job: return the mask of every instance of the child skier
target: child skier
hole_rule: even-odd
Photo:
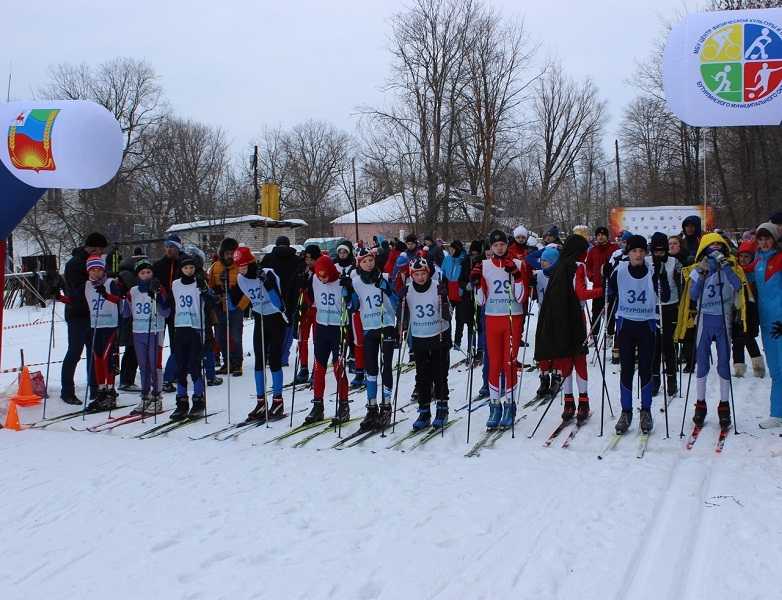
[[[478,290],[478,298],[485,311],[485,336],[489,366],[490,414],[487,423],[487,429],[510,428],[514,421],[516,410],[515,392],[517,383],[516,358],[521,338],[525,308],[528,297],[528,272],[526,263],[507,256],[508,239],[505,233],[496,229],[489,235],[489,244],[493,255],[475,266],[471,274],[471,279]],[[500,403],[500,372],[505,374],[506,402]]]
[[[348,311],[349,325],[348,329],[349,339],[348,343],[351,357],[348,361],[348,370],[355,375],[350,383],[350,389],[356,389],[365,385],[364,353],[363,342],[363,332],[359,313],[348,302]],[[337,247],[337,258],[335,265],[341,277],[348,274],[351,269],[355,268],[355,259],[349,242],[345,242]],[[388,260],[385,268],[388,268]]]
[[[738,254],[738,263],[744,272],[748,282],[747,295],[747,324],[746,333],[734,320],[733,337],[733,350],[734,376],[743,377],[746,372],[745,355],[745,348],[751,359],[754,375],[761,378],[765,376],[765,365],[756,339],[759,333],[759,319],[754,271],[756,263],[755,255],[758,244],[754,241],[743,241],[739,247]]]
[[[233,260],[238,269],[237,283],[242,293],[251,304],[254,318],[253,345],[255,360],[254,370],[256,389],[256,405],[247,416],[247,421],[267,421],[266,381],[265,376],[267,357],[272,381],[272,403],[268,410],[268,420],[278,420],[284,417],[282,357],[284,335],[287,322],[284,306],[281,299],[279,277],[272,269],[260,267],[250,249],[245,246],[240,246],[234,251]]]
[[[575,414],[578,423],[583,423],[590,415],[586,358],[587,323],[584,310],[586,301],[603,295],[602,287],[587,288],[586,268],[584,262],[588,248],[588,242],[580,235],[570,235],[565,241],[559,260],[549,280],[537,323],[536,336],[535,359],[539,362],[550,360],[562,377],[562,388],[564,392],[565,404],[562,416],[563,421],[570,421]],[[573,393],[573,374],[574,370],[579,394],[579,401],[577,410]]]
[[[654,354],[657,325],[657,301],[653,268],[646,262],[647,246],[646,239],[639,235],[633,235],[626,242],[627,261],[621,261],[610,276],[608,286],[608,297],[616,299],[616,340],[619,348],[621,365],[620,388],[622,412],[615,426],[617,434],[626,434],[632,421],[632,394],[636,355],[637,351],[641,393],[640,430],[647,435],[654,427],[651,413],[652,393],[652,365]]]
[[[745,328],[746,320],[743,288],[745,281],[744,273],[729,256],[728,246],[719,234],[709,233],[701,238],[694,264],[683,271],[687,281],[680,309],[677,336],[681,339],[688,324],[687,310],[690,298],[695,299],[698,320],[695,324],[695,336],[696,403],[693,421],[697,427],[703,427],[707,413],[706,396],[706,379],[710,369],[712,340],[717,344],[717,368],[720,384],[720,401],[717,408],[720,427],[725,430],[731,425],[731,419],[729,399],[731,370],[730,365],[730,344],[729,333],[734,303],[739,307],[741,327]]]
[[[328,254],[322,254],[313,264],[314,276],[311,281],[309,292],[314,300],[315,318],[313,385],[314,395],[312,411],[305,418],[305,423],[324,420],[324,406],[325,374],[329,359],[333,356],[333,370],[337,385],[338,404],[336,421],[344,423],[348,421],[350,417],[348,398],[348,383],[345,369],[343,352],[347,326],[347,312],[344,306],[338,271]]]
[[[549,280],[559,259],[560,251],[553,245],[544,249],[540,256],[538,268],[534,269],[531,284],[533,299],[537,302],[539,309],[542,305]],[[536,394],[539,398],[551,393],[557,393],[561,384],[560,376],[555,372],[552,361],[543,360],[538,365],[540,372],[540,384]],[[534,261],[527,260],[529,265]]]
[[[105,261],[101,255],[92,255],[87,258],[86,265],[89,280],[85,285],[85,295],[90,312],[90,318],[92,345],[92,367],[89,374],[97,386],[96,398],[87,407],[87,411],[103,411],[115,408],[117,395],[113,388],[115,376],[114,354],[113,347],[116,339],[118,323],[118,304],[122,299],[124,291],[119,282],[107,277]]]
[[[141,377],[141,401],[131,412],[135,414],[157,414],[162,412],[161,390],[162,386],[162,365],[161,338],[169,311],[168,299],[159,282],[153,275],[153,266],[148,260],[142,259],[134,267],[139,282],[129,290],[124,308],[125,316],[132,319],[133,341]]]
[[[313,277],[313,268],[315,263],[322,254],[318,245],[312,244],[306,246],[303,255],[305,269],[301,274],[300,281],[297,333],[298,344],[299,370],[294,379],[295,384],[307,383],[311,377],[308,366],[310,334],[315,325],[316,309],[310,294],[310,284]]]
[[[758,260],[755,266],[755,283],[757,288],[760,323],[764,349],[771,379],[770,408],[770,416],[759,423],[759,427],[765,429],[782,427],[782,301],[782,251],[776,247],[781,237],[779,227],[773,223],[764,223],[757,228],[756,237],[758,244]]]
[[[664,233],[656,232],[651,236],[651,245],[654,283],[658,301],[661,311],[660,317],[662,329],[657,331],[658,337],[654,347],[654,362],[652,378],[652,395],[657,396],[661,386],[661,372],[662,360],[665,359],[666,389],[668,396],[678,392],[676,358],[673,338],[677,320],[679,299],[681,292],[681,265],[677,259],[668,254],[668,238]]]
[[[367,413],[360,426],[361,430],[383,429],[391,423],[392,409],[390,402],[393,384],[392,365],[396,334],[395,302],[397,298],[388,282],[376,266],[374,253],[361,247],[356,254],[357,267],[341,278],[341,284],[345,289],[344,293],[351,297],[355,309],[357,304],[363,331],[364,357],[366,373]],[[381,404],[378,408],[377,400],[379,365],[378,358],[382,363],[382,381]]]
[[[202,418],[205,414],[206,408],[204,380],[202,366],[205,304],[211,304],[212,300],[205,278],[200,274],[196,277],[196,262],[191,256],[184,256],[180,263],[182,276],[171,283],[175,333],[173,347],[178,374],[177,383],[176,408],[169,418],[175,421]],[[189,374],[193,384],[192,409],[189,404],[187,378]]]
[[[410,278],[402,293],[407,309],[401,317],[408,322],[408,334],[412,342],[416,366],[416,384],[418,404],[418,419],[412,424],[415,431],[431,426],[436,429],[442,428],[448,420],[448,372],[450,364],[451,337],[450,332],[450,308],[447,288],[444,282],[433,279],[434,270],[426,258],[417,257],[409,265]],[[436,406],[435,419],[431,420],[431,405],[433,389]]]

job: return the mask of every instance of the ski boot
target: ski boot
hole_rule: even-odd
[[[308,383],[309,379],[309,371],[307,367],[302,367],[296,375],[294,379],[294,385],[298,385]]]
[[[650,409],[641,409],[639,417],[639,426],[642,434],[648,434],[652,431],[653,427],[653,420]]]
[[[766,373],[764,361],[762,356],[758,356],[756,357],[752,357],[751,361],[754,375],[759,378],[764,378]]]
[[[580,426],[587,421],[590,415],[590,408],[589,399],[586,394],[579,394],[578,405],[576,416],[576,422],[578,426]]]
[[[174,411],[170,416],[170,420],[175,421],[180,421],[185,419],[188,417],[189,405],[189,400],[187,395],[182,396],[176,396],[176,407]]]
[[[232,367],[231,372],[231,376],[236,377],[241,377],[243,373],[243,370],[241,365],[237,366],[239,367]]]
[[[661,384],[661,379],[660,375],[652,375],[652,397],[656,397],[660,394]]]
[[[734,363],[734,371],[733,376],[737,378],[743,378],[745,374],[747,369],[746,364],[742,363]]]
[[[245,421],[266,421],[266,401],[264,397],[257,397],[257,404],[248,414]]]
[[[490,409],[489,417],[486,424],[486,428],[488,431],[497,430],[503,415],[503,407],[499,400],[493,400],[489,402],[489,411]]]
[[[355,369],[355,373],[354,377],[350,383],[350,389],[357,389],[362,387],[366,385],[365,373],[364,369]]]
[[[432,428],[436,429],[440,429],[445,426],[448,421],[448,413],[449,415],[448,402],[446,401],[442,401],[438,400],[436,403],[435,419],[432,422]]]
[[[269,420],[272,421],[279,420],[285,417],[284,410],[284,406],[283,399],[280,395],[279,397],[273,397],[272,402],[269,408]]]
[[[552,397],[556,396],[559,392],[561,388],[562,382],[562,378],[561,374],[557,373],[552,373],[551,376],[549,389],[548,394]]]
[[[625,411],[623,410],[620,416],[615,425],[615,430],[618,435],[624,435],[628,430],[632,421],[633,415],[632,411]]]
[[[322,399],[313,399],[312,404],[312,408],[309,414],[305,417],[304,422],[306,424],[312,423],[324,420],[324,404]]]
[[[114,410],[117,406],[118,392],[113,388],[108,388],[105,390],[106,394],[106,410]]]
[[[699,427],[703,427],[707,413],[707,406],[705,400],[697,400],[695,405],[695,409],[693,419],[694,424]]]
[[[674,375],[667,375],[666,379],[667,383],[667,392],[669,396],[672,396],[678,392],[678,384],[677,377],[674,373]]]
[[[207,381],[207,386],[218,386],[222,384],[223,383],[223,379],[217,376],[213,377],[215,378],[209,379]]]
[[[573,394],[565,394],[564,399],[564,407],[563,412],[561,417],[563,421],[570,421],[576,413],[576,407],[574,398]]]
[[[412,429],[416,431],[428,428],[431,423],[431,412],[429,403],[420,403],[418,410],[418,416],[416,420],[412,425]]]
[[[380,403],[379,414],[379,418],[378,429],[384,429],[391,425],[393,415],[392,404],[384,399],[384,401]]]
[[[359,431],[365,432],[379,429],[380,419],[378,404],[367,404],[367,411],[366,415],[359,426]]]
[[[502,416],[499,425],[499,429],[509,429],[513,426],[515,418],[516,412],[516,403],[514,400],[510,400],[503,403],[503,407]]]
[[[163,412],[163,406],[161,397],[159,393],[155,393],[149,396],[144,408],[144,414],[148,414],[152,415],[159,414]]]
[[[109,400],[107,394],[107,389],[101,387],[97,392],[95,399],[90,402],[86,408],[88,412],[97,412],[109,410],[111,408]]]
[[[336,417],[332,418],[332,425],[336,425],[340,423],[347,423],[350,419],[350,408],[349,403],[347,399],[343,399],[338,401],[337,413]]]
[[[147,406],[150,401],[150,397],[145,394],[141,396],[140,400],[136,406],[131,410],[130,414],[135,415],[148,414]]]
[[[74,395],[70,396],[61,397],[62,401],[67,404],[76,406],[78,405],[82,405],[83,403],[79,398]]]
[[[769,416],[770,417],[759,422],[758,426],[763,430],[770,429],[782,427],[782,417]]]
[[[536,392],[537,397],[543,397],[549,392],[551,383],[551,378],[549,373],[542,373],[539,378],[540,378],[540,383],[539,387]]]
[[[178,390],[177,389],[173,382],[164,382],[162,388],[162,392],[167,393],[174,393]]]
[[[726,401],[721,401],[718,405],[717,410],[720,428],[724,430],[729,428],[732,422],[731,417],[731,412],[729,403]]]
[[[194,394],[192,398],[192,406],[188,414],[188,418],[193,419],[200,419],[205,417],[206,411],[206,402],[204,396],[199,394]]]
[[[141,392],[141,388],[134,384],[136,383],[122,384],[122,383],[118,386],[119,391],[125,392],[136,393]]]
[[[488,386],[484,385],[479,389],[478,394],[476,399],[481,400],[489,397],[489,391]]]

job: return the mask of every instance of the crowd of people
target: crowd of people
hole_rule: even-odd
[[[73,379],[83,349],[87,348],[88,411],[109,410],[117,405],[116,373],[120,375],[119,391],[141,394],[134,413],[161,414],[163,393],[176,394],[171,420],[196,419],[206,415],[206,386],[220,386],[224,376],[241,377],[244,369],[243,331],[247,317],[252,317],[255,397],[246,421],[278,420],[285,414],[283,368],[291,363],[291,347],[297,342],[295,384],[311,383],[312,407],[304,422],[324,421],[325,378],[330,365],[337,384],[336,423],[350,420],[349,389],[365,388],[366,410],[359,430],[380,430],[393,423],[394,373],[406,351],[416,370],[413,396],[419,407],[413,430],[445,428],[449,420],[449,374],[452,348],[462,352],[469,367],[482,367],[482,382],[475,399],[488,399],[487,431],[513,427],[519,399],[519,349],[527,344],[530,315],[537,304],[533,344],[539,396],[564,394],[563,422],[582,424],[591,416],[587,353],[611,347],[610,361],[620,366],[621,414],[615,424],[616,433],[625,433],[633,422],[633,383],[638,377],[640,393],[639,430],[646,434],[654,427],[651,406],[655,395],[677,393],[679,368],[695,375],[694,426],[703,426],[710,406],[706,385],[714,346],[719,390],[715,411],[721,428],[731,426],[730,379],[747,376],[747,353],[754,377],[771,376],[770,411],[760,428],[782,427],[782,220],[779,213],[735,241],[718,230],[704,233],[698,216],[685,218],[680,235],[653,234],[650,239],[623,230],[613,241],[607,227],[576,227],[563,239],[557,226],[539,237],[520,224],[509,234],[497,228],[483,240],[442,242],[430,235],[390,241],[375,238],[372,244],[342,242],[333,256],[310,244],[299,256],[286,236],[280,236],[271,252],[261,257],[235,239],[225,238],[211,262],[201,250],[172,235],[165,240],[163,256],[153,262],[138,248],[127,259],[106,251],[109,242],[99,233],[90,234],[66,264],[62,294],[68,328],[68,348],[62,368],[61,400],[80,405]],[[166,338],[171,350],[164,367],[162,357]],[[315,354],[310,364],[310,338]],[[126,348],[119,365],[119,347]]]

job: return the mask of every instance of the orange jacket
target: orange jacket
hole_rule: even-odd
[[[228,268],[228,285],[229,289],[227,291],[232,301],[240,310],[244,310],[250,305],[250,301],[239,289],[237,280],[238,274],[238,267],[232,263]],[[222,261],[217,260],[210,268],[207,283],[210,288],[217,291],[223,287],[223,274],[226,268]]]

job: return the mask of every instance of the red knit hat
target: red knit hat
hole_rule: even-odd
[[[233,260],[236,265],[240,267],[242,266],[246,266],[252,263],[256,260],[249,247],[244,246],[240,246],[234,251],[233,256]]]

